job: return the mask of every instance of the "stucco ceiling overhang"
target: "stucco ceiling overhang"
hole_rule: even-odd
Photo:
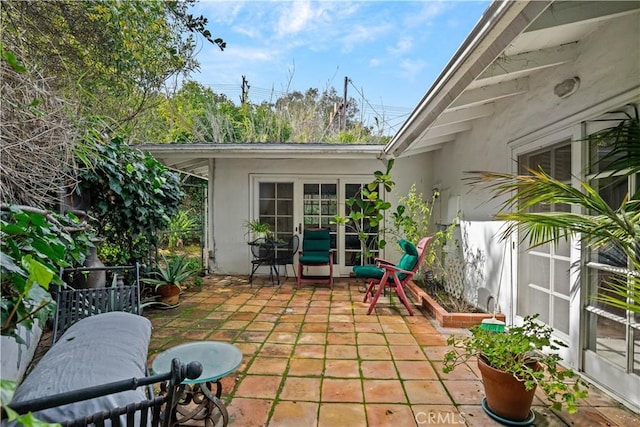
[[[495,101],[527,92],[529,88],[529,76],[540,70],[574,61],[577,55],[577,43],[597,28],[604,21],[629,13],[636,13],[640,7],[640,2],[616,1],[494,1],[398,132],[384,149],[385,156],[400,157],[438,149],[448,142],[454,141],[460,133],[471,130],[476,119],[493,114]]]
[[[293,159],[369,159],[374,160],[380,158],[383,146],[374,144],[334,144],[312,143],[306,144],[244,143],[240,144],[232,143],[202,143],[198,144],[143,144],[136,147],[144,151],[148,151],[157,159],[170,168],[206,179],[208,175],[210,159]]]

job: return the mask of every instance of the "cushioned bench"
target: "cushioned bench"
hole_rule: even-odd
[[[124,425],[156,425],[168,423],[175,409],[175,402],[171,397],[187,374],[192,375],[187,378],[198,378],[202,368],[197,362],[188,368],[176,361],[171,373],[163,373],[151,377],[147,376],[147,356],[151,333],[151,322],[140,315],[138,277],[133,285],[91,289],[60,288],[56,291],[57,311],[54,320],[53,345],[18,387],[9,406],[20,413],[32,412],[40,420],[71,425],[103,424],[100,420],[113,419]],[[160,397],[153,397],[151,384],[168,381],[171,377],[175,382],[168,385],[168,393]],[[159,409],[164,405],[162,417]]]

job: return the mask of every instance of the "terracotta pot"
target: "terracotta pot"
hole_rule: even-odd
[[[168,305],[176,305],[179,303],[180,289],[178,286],[170,285],[164,285],[159,287],[158,287],[157,291],[160,296],[159,301]]]
[[[519,422],[526,420],[529,416],[535,391],[535,387],[530,390],[526,390],[523,381],[519,381],[512,375],[496,369],[488,365],[482,357],[478,357],[478,364],[482,377],[484,385],[487,405],[492,412],[500,417],[510,421]]]

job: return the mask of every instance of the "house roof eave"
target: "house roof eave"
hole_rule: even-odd
[[[553,1],[535,1],[517,2],[496,0],[492,3],[422,99],[398,132],[384,148],[385,156],[399,157],[412,146],[413,141],[417,138],[437,120],[448,107],[452,105],[467,87],[508,47],[510,43],[530,25]]]

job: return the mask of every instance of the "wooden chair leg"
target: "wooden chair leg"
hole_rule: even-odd
[[[378,289],[377,290],[370,304],[369,308],[367,312],[367,315],[371,314],[385,286],[388,279],[389,273],[390,272],[386,271],[385,272],[379,283]]]
[[[368,299],[370,295],[373,296],[373,289],[375,286],[377,282],[376,279],[370,279],[367,283],[367,287],[363,301],[363,302],[367,302]]]
[[[406,295],[403,288],[395,274],[394,275],[394,281],[395,283],[396,293],[403,304],[407,309],[410,315],[413,316],[413,312],[411,308]]]

